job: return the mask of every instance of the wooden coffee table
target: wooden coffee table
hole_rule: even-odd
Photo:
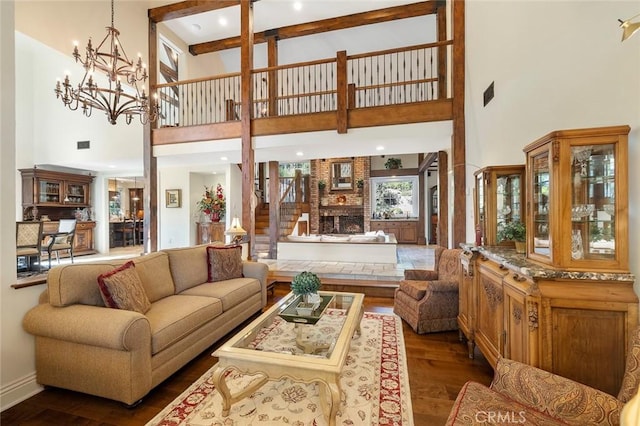
[[[255,320],[212,354],[219,359],[213,374],[214,385],[219,390],[223,400],[223,416],[228,416],[232,404],[243,399],[270,380],[279,380],[287,376],[296,381],[307,383],[319,382],[321,391],[321,405],[330,425],[334,425],[341,398],[341,391],[339,380],[354,333],[359,330],[363,314],[363,303],[364,295],[359,293],[320,292],[320,296],[325,295],[333,297],[328,309],[343,309],[345,317],[340,328],[332,338],[328,348],[321,348],[320,355],[316,354],[272,352],[254,349],[250,346],[260,331],[272,324],[275,318],[291,304],[297,296],[290,294]],[[252,375],[257,374],[261,377],[248,388],[232,394],[226,382],[227,372],[233,369]],[[305,333],[304,328],[315,325],[295,325],[300,328],[292,337],[292,347]]]

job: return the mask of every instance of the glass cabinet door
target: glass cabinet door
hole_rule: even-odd
[[[532,172],[531,176],[532,186],[532,215],[533,253],[550,258],[551,254],[550,248],[551,243],[549,235],[550,227],[550,217],[549,212],[551,211],[550,200],[550,181],[549,152],[545,150],[531,157],[530,162]]]
[[[67,182],[66,187],[66,192],[64,202],[67,204],[87,204],[86,198],[88,185],[84,184],[71,182]]]
[[[476,222],[477,230],[482,238],[483,245],[492,246],[497,245],[514,247],[514,241],[505,238],[504,228],[507,223],[524,222],[524,194],[523,190],[525,165],[519,165],[509,165],[489,166],[475,172],[476,182],[476,203],[475,212],[478,218]]]
[[[515,173],[511,174],[498,174],[496,181],[496,194],[497,222],[498,230],[502,228],[506,223],[522,221],[521,203],[522,191],[521,193],[522,177],[521,173]]]
[[[484,244],[486,244],[486,238],[487,232],[485,212],[485,196],[484,177],[484,173],[481,172],[476,175],[476,203],[477,227],[479,228],[480,236],[479,236]]]
[[[42,204],[53,203],[61,203],[61,198],[60,198],[62,183],[61,181],[40,179],[38,186],[38,202]]]
[[[571,231],[571,259],[576,260],[615,259],[616,243],[615,239],[616,217],[615,177],[616,173],[615,151],[613,143],[612,144],[571,146],[572,194],[571,217],[572,222]]]
[[[576,271],[597,271],[624,272],[628,271],[628,149],[629,126],[606,127],[555,131],[526,146],[524,150],[527,156],[527,257],[539,262]]]

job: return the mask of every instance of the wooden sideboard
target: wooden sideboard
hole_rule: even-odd
[[[225,242],[225,222],[196,222],[196,244],[205,244],[216,241]]]
[[[90,221],[78,221],[76,224],[76,228],[74,240],[74,246],[73,251],[74,255],[85,255],[97,253],[97,252],[94,248],[94,244],[93,233],[96,226],[96,222]],[[52,233],[57,231],[59,223],[56,221],[45,221],[43,224],[43,231],[46,233]],[[62,256],[67,256],[63,250],[60,254]]]
[[[394,234],[398,243],[409,243],[416,244],[418,240],[418,233],[417,226],[418,222],[415,220],[370,220],[370,231],[376,231],[381,230],[387,234]]]
[[[530,261],[510,248],[463,246],[464,250],[461,256],[460,302],[458,319],[461,336],[467,338],[471,357],[475,344],[494,368],[499,356],[519,361],[564,376],[614,395],[618,392],[621,384],[630,334],[638,323],[638,299],[633,289],[634,274],[591,271],[568,271],[543,266]]]

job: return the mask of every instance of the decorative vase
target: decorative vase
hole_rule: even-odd
[[[515,241],[515,247],[516,253],[523,254],[526,252],[526,243],[521,241]]]
[[[219,212],[212,212],[211,215],[211,221],[214,222],[220,222],[220,216]]]

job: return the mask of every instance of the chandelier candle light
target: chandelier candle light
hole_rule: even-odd
[[[145,82],[148,76],[146,66],[142,61],[141,54],[135,64],[127,56],[119,40],[120,33],[114,26],[114,0],[111,0],[111,26],[106,28],[108,33],[95,50],[90,37],[87,45],[84,60],[78,50],[77,41],[75,45],[73,55],[76,61],[81,63],[85,69],[85,74],[81,82],[75,88],[70,82],[68,72],[62,83],[58,78],[55,90],[56,96],[71,110],[75,110],[81,107],[85,116],[90,116],[94,108],[105,112],[110,123],[115,125],[117,119],[121,114],[125,115],[127,124],[131,123],[134,115],[138,115],[142,124],[157,120],[159,113],[156,94],[152,103],[146,94],[143,86],[141,91],[138,87],[138,82]],[[94,78],[94,73],[96,69],[105,73],[108,81],[108,87],[99,87]],[[128,93],[123,88],[122,83],[129,85],[136,93]]]

